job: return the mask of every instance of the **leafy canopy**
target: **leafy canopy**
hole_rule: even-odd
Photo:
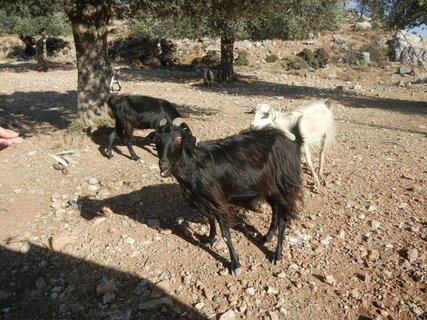
[[[0,10],[0,33],[17,34],[24,36],[46,35],[55,36],[66,35],[70,33],[70,28],[68,20],[63,10],[62,1],[32,0],[20,0],[16,1],[8,0],[4,0],[4,4]]]

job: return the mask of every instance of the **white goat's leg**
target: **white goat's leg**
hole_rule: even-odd
[[[314,180],[315,188],[320,187],[320,182],[318,177],[314,169],[311,157],[311,154],[309,146],[306,144],[304,144],[303,149],[304,149],[304,153],[307,164],[311,172],[313,180]]]
[[[320,181],[324,181],[323,173],[323,169],[325,157],[325,137],[324,137],[321,145],[320,154],[320,161],[319,165],[318,176],[320,180]]]

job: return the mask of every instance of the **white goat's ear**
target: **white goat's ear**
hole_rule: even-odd
[[[271,115],[271,119],[274,120],[276,119],[277,115],[277,114],[276,110],[272,107],[270,106],[268,113]]]

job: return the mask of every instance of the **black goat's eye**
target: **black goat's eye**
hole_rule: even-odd
[[[181,143],[182,141],[182,137],[180,136],[179,135],[176,139],[177,143]]]
[[[267,119],[269,117],[269,113],[264,113],[262,117],[260,118],[263,119]]]

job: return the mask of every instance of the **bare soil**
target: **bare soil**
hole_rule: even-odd
[[[34,71],[28,63],[1,63],[0,112],[1,125],[19,130],[27,142],[0,152],[0,319],[235,319],[283,319],[427,319],[427,212],[426,208],[427,86],[415,76],[405,78],[395,74],[397,65],[360,71],[357,82],[324,75],[351,71],[333,66],[321,72],[308,71],[302,76],[275,70],[261,58],[250,67],[236,68],[240,80],[229,84],[215,83],[212,88],[203,87],[202,71],[163,70],[154,68],[121,69],[122,94],[143,94],[166,99],[176,104],[199,140],[226,137],[248,127],[252,117],[245,112],[262,102],[272,103],[288,111],[316,99],[333,99],[337,131],[334,147],[326,153],[326,185],[315,191],[309,174],[303,164],[304,205],[299,218],[289,226],[282,265],[274,267],[270,262],[276,238],[268,249],[262,246],[261,237],[267,230],[271,213],[267,205],[261,214],[239,210],[236,227],[232,231],[232,238],[242,264],[242,274],[238,277],[230,275],[228,250],[221,239],[210,248],[201,244],[209,232],[206,220],[187,206],[174,178],[160,178],[155,149],[141,143],[148,131],[137,131],[134,146],[144,163],[132,161],[125,146],[118,143],[111,161],[101,153],[111,128],[102,128],[86,137],[69,130],[75,118],[77,71],[72,67],[54,66],[47,74]],[[70,165],[66,175],[53,168],[54,159],[47,155],[70,149],[80,150],[79,163]],[[70,198],[78,201],[76,206],[70,205]]]

